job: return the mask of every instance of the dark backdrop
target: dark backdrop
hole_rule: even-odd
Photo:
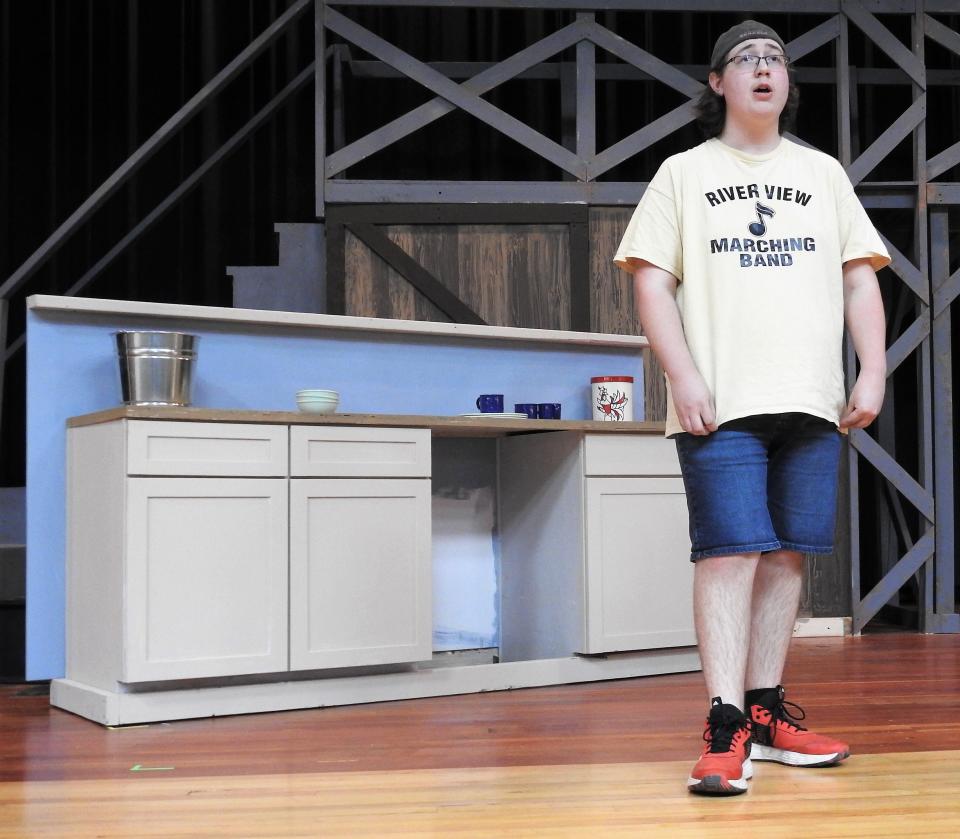
[[[291,4],[285,0],[0,0],[0,280],[9,276],[122,162],[237,53]],[[314,220],[313,93],[310,85],[84,291],[89,296],[230,306],[226,265],[273,264],[277,260],[273,222]],[[99,212],[11,302],[10,339],[22,332],[25,294],[64,292],[100,257],[313,58],[313,15],[306,14],[290,34],[273,45]],[[349,15],[423,60],[498,60],[574,19],[574,11],[367,9],[352,10]],[[456,112],[349,170],[351,177],[552,180],[561,177],[556,168],[471,118]],[[623,12],[598,14],[598,21],[673,65],[703,64],[717,35],[742,15]],[[598,147],[603,148],[681,103],[682,98],[659,83],[621,81],[598,85]],[[428,98],[415,82],[354,76],[347,70],[344,90],[348,142]],[[515,80],[487,95],[490,100],[560,142],[565,135],[557,80]],[[23,485],[23,355],[21,351],[7,370],[0,483]],[[863,149],[910,104],[910,85],[860,86],[853,146]],[[836,153],[835,90],[831,84],[804,84],[797,134],[826,151]],[[927,139],[931,156],[959,137],[957,87],[931,88]],[[603,176],[613,180],[648,180],[663,157],[700,140],[692,125]],[[869,177],[877,181],[911,180],[912,154],[908,140]],[[906,253],[912,248],[913,213],[892,211],[879,220],[884,231]],[[851,26],[851,62],[858,66],[893,67],[892,63]],[[826,16],[772,15],[765,17],[788,41]],[[957,59],[927,40],[927,65],[958,73]],[[832,67],[832,46],[805,57],[800,67]],[[883,22],[909,44],[909,16],[886,16]],[[960,29],[960,15],[942,21]],[[598,62],[617,61],[598,50]],[[572,50],[556,59],[573,60]],[[354,60],[369,58],[353,49]]]

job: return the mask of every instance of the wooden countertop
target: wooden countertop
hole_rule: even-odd
[[[548,420],[485,418],[449,416],[370,414],[319,414],[294,411],[267,411],[235,410],[193,407],[143,407],[119,406],[110,409],[71,418],[67,421],[67,427],[80,427],[124,419],[315,425],[371,426],[429,428],[435,436],[501,436],[509,434],[548,431],[579,431],[595,433],[625,433],[664,434],[664,422],[639,421],[635,422],[610,422],[587,420]]]

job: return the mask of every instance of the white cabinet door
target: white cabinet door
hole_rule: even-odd
[[[123,682],[209,677],[287,670],[287,481],[283,479],[241,478],[128,478],[127,483],[127,525],[124,594],[124,625]]]
[[[695,643],[692,609],[693,566],[689,559],[688,519],[682,478],[586,478],[586,648],[580,652],[595,653],[691,645]]]
[[[430,481],[425,479],[306,479],[291,479],[290,542],[290,666],[297,670],[428,660],[432,654],[432,629],[430,547]]]

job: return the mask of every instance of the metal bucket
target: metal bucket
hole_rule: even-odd
[[[183,333],[158,331],[122,331],[114,333],[118,352],[122,398],[123,404],[145,406],[186,406],[190,404],[191,396],[193,365],[196,355],[197,336]]]

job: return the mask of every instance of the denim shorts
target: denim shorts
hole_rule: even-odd
[[[718,555],[773,551],[783,549],[816,554],[832,553],[833,547],[841,434],[833,423],[803,412],[751,416],[727,422],[705,437],[680,432],[675,438],[687,498],[692,561]]]

